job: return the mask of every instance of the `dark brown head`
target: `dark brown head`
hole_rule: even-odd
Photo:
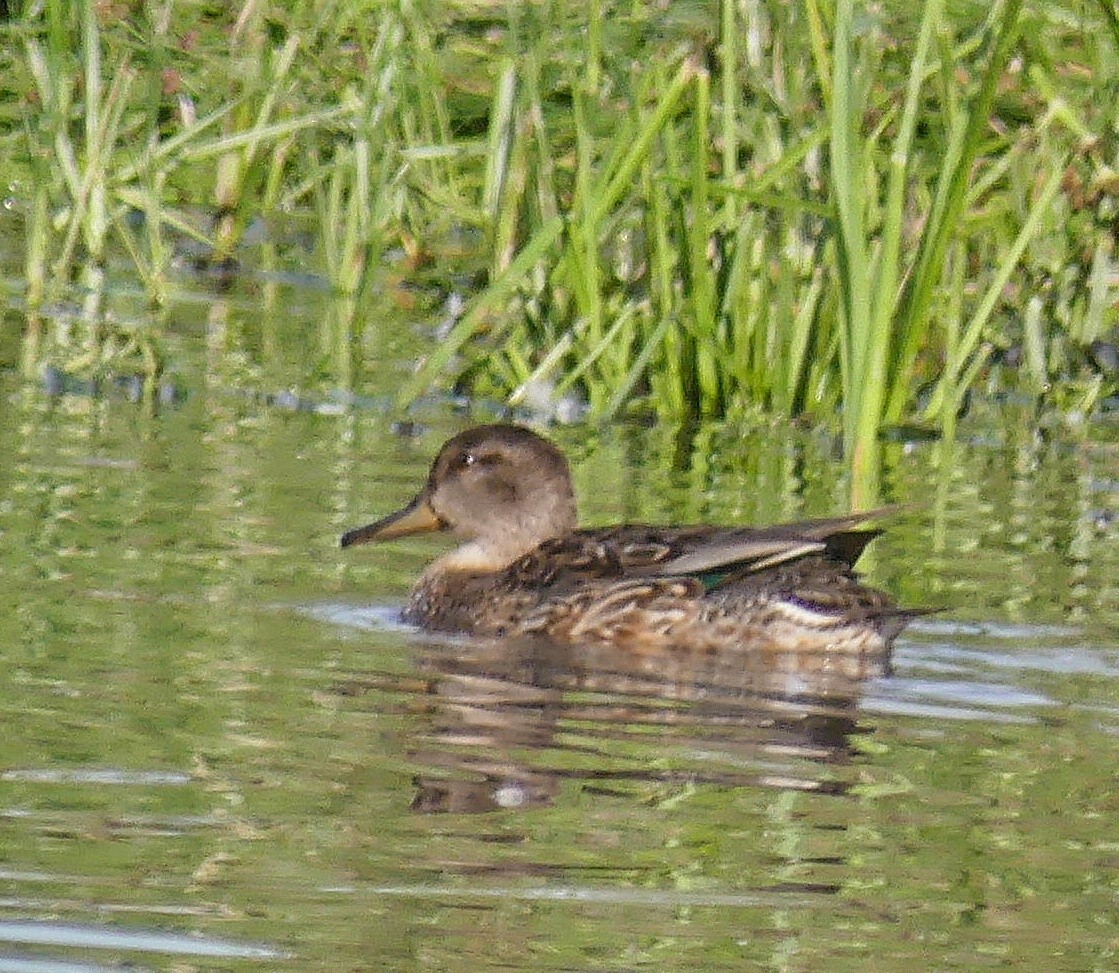
[[[548,539],[568,533],[576,527],[576,506],[567,462],[556,446],[524,427],[496,423],[467,430],[448,441],[437,455],[424,488],[406,507],[372,524],[345,533],[341,540],[342,546],[386,540],[416,533],[446,529],[469,543],[449,557],[451,567],[496,571]]]

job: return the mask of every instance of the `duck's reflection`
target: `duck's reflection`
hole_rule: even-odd
[[[661,782],[837,791],[843,788],[825,768],[850,759],[852,734],[857,733],[857,703],[862,682],[885,673],[886,661],[839,654],[675,651],[641,655],[601,645],[577,648],[537,639],[494,642],[419,643],[409,710],[421,724],[410,738],[409,759],[417,768],[413,809],[420,813],[474,813],[551,804],[563,786],[575,783],[587,792],[632,793],[635,788]]]

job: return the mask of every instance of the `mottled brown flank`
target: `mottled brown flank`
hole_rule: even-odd
[[[714,651],[726,648],[808,652],[886,658],[896,635],[914,613],[900,609],[887,595],[860,582],[853,566],[878,531],[864,528],[875,513],[758,528],[622,526],[577,530],[574,496],[566,460],[555,446],[525,428],[500,424],[475,428],[451,439],[438,454],[423,490],[404,510],[347,534],[342,543],[362,543],[440,527],[451,530],[464,543],[432,564],[412,590],[404,618],[426,629],[499,637],[537,635],[572,643],[607,643],[646,652],[674,648]]]

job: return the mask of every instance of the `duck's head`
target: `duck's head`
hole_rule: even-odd
[[[344,533],[340,546],[382,541],[418,533],[447,530],[467,543],[446,560],[446,567],[492,571],[506,566],[547,539],[569,533],[577,524],[575,500],[567,461],[556,446],[524,427],[502,424],[475,427],[451,438],[438,453],[423,489],[407,506],[373,523]]]

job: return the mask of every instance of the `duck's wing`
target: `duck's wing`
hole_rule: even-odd
[[[661,577],[698,579],[707,590],[739,574],[763,572],[816,554],[838,563],[839,567],[851,567],[879,531],[858,528],[883,511],[759,528],[726,528],[706,526],[665,527],[632,525],[580,530],[546,541],[507,569],[506,579],[515,586],[539,589],[574,586],[594,581]]]
[[[659,569],[666,574],[690,574],[705,575],[710,572],[733,573],[759,572],[797,561],[811,555],[819,555],[843,567],[852,568],[867,546],[882,531],[863,527],[866,523],[888,511],[874,511],[868,513],[779,525],[763,528],[717,529],[703,535],[689,537],[680,551],[662,562]]]
[[[658,572],[667,575],[692,575],[701,576],[711,572],[746,569],[759,571],[802,558],[811,554],[820,554],[826,550],[826,544],[820,541],[795,538],[778,538],[736,537],[732,535],[724,538],[713,538],[661,563]]]

